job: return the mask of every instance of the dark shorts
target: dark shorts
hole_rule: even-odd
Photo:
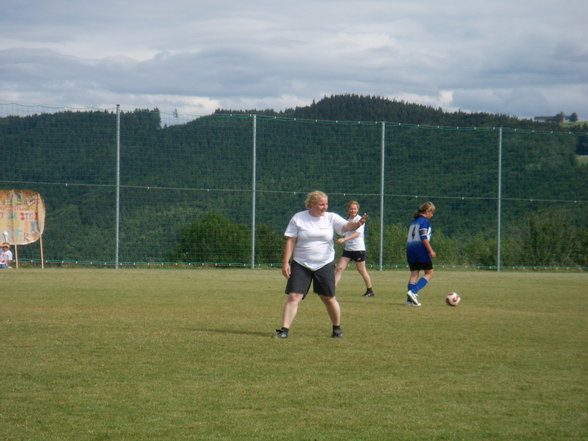
[[[429,270],[433,269],[433,266],[432,261],[428,261],[430,262],[408,262],[410,270],[411,271]]]
[[[343,257],[349,258],[351,261],[358,262],[364,262],[366,259],[366,251],[350,251],[344,250],[342,254],[342,258]]]
[[[285,294],[296,293],[303,294],[305,298],[309,290],[311,282],[313,283],[313,292],[317,294],[329,297],[335,297],[335,263],[332,262],[317,270],[313,271],[293,261],[291,265],[291,274],[286,286]]]

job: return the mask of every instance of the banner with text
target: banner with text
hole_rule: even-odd
[[[39,193],[29,190],[0,190],[0,230],[2,237],[2,242],[7,242],[14,245],[22,245],[32,243],[39,240],[44,231],[45,217],[45,203]]]

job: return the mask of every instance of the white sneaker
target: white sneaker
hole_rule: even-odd
[[[416,306],[421,306],[421,304],[418,299],[418,295],[410,290],[407,293],[407,295],[412,301]]]
[[[415,306],[413,307],[419,306],[413,302],[410,297],[407,296],[406,298],[406,302],[408,306]]]

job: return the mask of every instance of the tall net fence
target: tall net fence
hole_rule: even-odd
[[[293,213],[303,210],[306,193],[317,189],[329,194],[329,210],[346,215],[346,202],[356,199],[370,216],[366,230],[368,265],[384,269],[405,267],[405,239],[413,212],[421,203],[431,200],[436,206],[432,242],[437,252],[437,266],[465,268],[548,268],[587,269],[588,239],[588,167],[576,156],[577,133],[520,131],[506,128],[453,128],[409,125],[386,122],[351,122],[300,120],[244,114],[206,116],[183,121],[178,116],[147,110],[105,110],[31,109],[16,105],[0,107],[0,139],[4,160],[0,188],[38,191],[45,200],[47,214],[42,242],[17,248],[22,264],[89,264],[105,266],[170,265],[259,266],[280,265],[285,227]]]

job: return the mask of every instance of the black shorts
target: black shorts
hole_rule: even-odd
[[[366,251],[352,251],[344,250],[341,257],[345,257],[355,262],[364,262],[366,259]]]
[[[433,268],[432,260],[428,262],[408,262],[410,270],[411,271],[430,270],[434,269]]]
[[[305,298],[309,290],[311,282],[313,283],[313,292],[317,294],[329,297],[335,297],[335,263],[332,262],[315,271],[313,271],[293,261],[291,265],[291,273],[286,286],[285,294],[296,293],[303,294]]]

